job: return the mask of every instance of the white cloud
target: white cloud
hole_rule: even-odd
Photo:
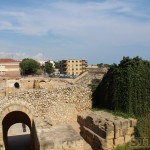
[[[16,53],[12,52],[0,52],[0,58],[10,58],[14,59],[21,60],[25,58],[32,58],[38,61],[44,60],[44,56],[43,53],[39,52],[35,54],[32,54],[32,55],[28,53],[22,52],[14,52]]]
[[[12,26],[11,22],[5,21],[0,21],[0,30],[6,29],[10,29]]]
[[[40,52],[38,53],[34,56],[32,58],[38,61],[43,61],[44,60],[44,56],[43,53]]]
[[[120,12],[129,14],[133,15],[138,15],[139,13],[132,9],[135,8],[130,4],[123,1],[111,0],[113,1],[107,0],[105,2],[101,3],[96,2],[82,3],[56,2],[50,3],[47,7],[41,8],[32,8],[20,11],[20,10],[13,11],[11,10],[6,11],[0,10],[0,16],[2,16],[2,18],[0,24],[0,30],[9,30],[14,32],[21,33],[29,35],[39,35],[48,34],[48,32],[52,31],[55,33],[60,34],[66,32],[80,32],[83,28],[87,28],[87,33],[91,26],[91,28],[98,27],[94,30],[100,30],[100,27],[114,20],[115,21],[111,23],[117,22],[114,24],[116,24],[120,21],[124,21],[125,24],[127,20],[128,21],[132,23],[135,22],[130,20],[129,20],[122,15],[122,16],[118,15],[118,16],[113,14],[113,12]],[[14,19],[10,19],[11,16]],[[124,26],[121,27],[124,28]]]
[[[103,2],[94,2],[94,1],[82,3],[68,2],[60,1],[50,2],[46,6],[42,6],[29,8],[27,7],[22,9],[18,8],[14,9],[0,9],[0,31],[7,31],[7,33],[19,33],[20,37],[22,36],[26,41],[18,39],[14,44],[12,39],[8,41],[2,37],[0,39],[1,50],[3,48],[9,51],[13,49],[15,51],[24,50],[25,53],[21,53],[15,54],[15,57],[21,58],[30,56],[34,58],[39,60],[44,58],[43,53],[38,52],[42,49],[48,58],[51,54],[53,58],[57,56],[58,57],[73,56],[79,54],[86,57],[88,57],[84,55],[88,54],[90,58],[94,53],[99,53],[99,55],[105,51],[105,49],[112,50],[114,55],[114,49],[118,47],[120,48],[129,45],[138,45],[148,47],[150,47],[149,38],[150,40],[150,23],[149,16],[146,12],[142,12],[136,8],[136,3],[133,3],[129,0],[106,0]],[[33,53],[33,51],[36,56],[28,54]],[[39,42],[35,42],[38,37]],[[36,50],[38,53],[36,55]]]

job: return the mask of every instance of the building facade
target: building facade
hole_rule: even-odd
[[[87,63],[87,61],[85,60],[79,60],[73,59],[71,60],[64,60],[60,61],[60,72],[61,74],[72,75],[79,75],[84,72],[86,71]]]
[[[15,77],[21,76],[20,75],[20,70],[19,63],[21,62],[13,59],[0,59],[0,76]]]

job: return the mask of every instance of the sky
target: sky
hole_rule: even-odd
[[[125,56],[133,57],[138,56],[146,60],[150,60],[150,0],[0,0],[0,58],[12,58],[16,59],[31,58],[38,60],[56,60],[54,61],[65,59],[87,59],[89,64],[108,63],[108,64],[117,63]]]

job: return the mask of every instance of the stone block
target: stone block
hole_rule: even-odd
[[[123,136],[121,137],[120,137],[116,139],[114,139],[114,145],[120,145],[125,143],[124,138],[124,136]]]
[[[114,134],[114,138],[119,138],[120,136],[120,129],[116,130],[115,130]]]
[[[127,128],[127,133],[125,134],[130,135],[134,133],[134,127],[131,127]]]
[[[4,114],[2,115],[7,115],[9,113],[9,109],[7,107],[2,113]]]
[[[105,140],[101,143],[102,145],[102,149],[106,150],[113,149],[114,148],[114,144],[113,139],[109,139],[111,140]]]
[[[125,138],[125,143],[129,143],[127,142],[131,141],[131,135],[125,135],[124,140]]]
[[[120,136],[125,136],[127,133],[127,128],[123,129],[120,129]]]
[[[132,118],[130,118],[130,127],[132,127],[136,126],[137,122],[137,120]]]
[[[114,139],[114,131],[110,131],[112,132],[106,132],[106,139]]]

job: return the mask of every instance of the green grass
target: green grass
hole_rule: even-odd
[[[146,115],[142,117],[138,118],[138,120],[137,125],[135,129],[135,133],[136,137],[149,137],[150,139],[150,114]]]
[[[130,143],[126,143],[128,144],[124,144],[120,146],[118,146],[114,149],[116,150],[134,150],[133,145],[132,147]]]
[[[125,118],[134,118],[136,117],[132,114],[129,114],[121,112],[116,111],[116,112],[111,110],[98,108],[92,108],[92,111],[103,111],[113,114],[115,116],[117,116]]]
[[[130,143],[126,143],[128,144],[124,144],[116,147],[115,150],[150,150],[150,147],[145,148],[147,147],[142,147],[138,146],[140,147],[136,146],[137,147],[132,146],[132,144]]]

